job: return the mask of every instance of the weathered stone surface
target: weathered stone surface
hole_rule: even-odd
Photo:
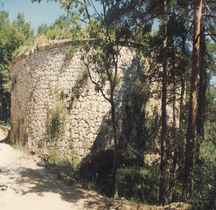
[[[82,144],[82,148],[84,149],[88,149],[92,146],[91,145],[89,141],[84,141]]]
[[[107,100],[105,100],[101,93],[97,93],[93,84],[89,80],[80,93],[79,98],[75,98],[72,89],[76,85],[77,77],[81,76],[84,65],[81,59],[81,53],[78,49],[72,60],[66,60],[65,51],[66,46],[74,42],[70,40],[63,40],[55,41],[39,46],[38,49],[33,49],[28,53],[22,54],[15,58],[11,65],[11,69],[14,86],[12,93],[11,116],[11,142],[21,142],[25,141],[29,147],[38,148],[38,142],[43,142],[47,148],[54,146],[51,123],[54,122],[60,122],[58,135],[54,137],[61,143],[59,145],[61,154],[65,153],[70,154],[69,149],[69,141],[72,139],[74,143],[74,149],[79,158],[83,157],[90,151],[91,147],[98,136],[98,132],[100,132],[101,145],[108,145],[106,135],[113,130],[109,129],[110,125],[104,123],[102,128],[102,124],[105,118],[109,115],[111,106]],[[115,94],[117,113],[121,113],[125,117],[125,103],[121,103],[125,100],[126,93],[131,87],[125,83],[130,80],[137,68],[138,63],[135,58],[135,50],[122,46],[120,54],[119,72],[123,78]],[[104,92],[109,99],[109,86],[106,84]],[[96,73],[92,74],[93,79],[98,80]],[[157,102],[159,106],[161,102]]]

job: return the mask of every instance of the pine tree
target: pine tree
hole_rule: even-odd
[[[2,10],[0,13],[0,35],[1,33],[0,40],[0,100],[1,104],[0,109],[0,120],[5,122],[6,121],[10,121],[10,107],[11,99],[10,101],[12,85],[12,81],[9,67],[12,60],[14,51],[22,45],[27,40],[33,37],[33,30],[30,29],[30,24],[25,22],[23,14],[18,13],[18,19],[11,25],[9,22],[8,13]]]
[[[200,44],[200,32],[201,14],[202,10],[203,2],[202,0],[194,0],[194,4],[193,33],[193,41],[192,62],[192,69],[190,81],[190,96],[189,111],[188,124],[186,141],[186,150],[185,165],[184,172],[183,193],[183,197],[188,199],[191,197],[192,193],[192,174],[193,170],[194,150],[194,140],[195,136],[196,118],[197,96],[197,78],[199,62]]]

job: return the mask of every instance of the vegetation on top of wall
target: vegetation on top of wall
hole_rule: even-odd
[[[43,44],[47,42],[48,40],[45,35],[36,35],[38,36],[34,37],[34,39],[30,40],[23,45],[22,45],[17,49],[13,52],[13,58],[14,58],[20,54],[22,54],[26,52],[32,53],[31,52],[30,50],[33,49],[38,49],[38,46]]]
[[[38,29],[38,33],[39,35],[43,35],[47,37],[47,39],[51,40],[56,39],[67,39],[65,38],[73,39],[73,35],[77,30],[75,26],[68,15],[62,15],[54,21],[54,23],[49,26],[45,25],[47,24],[42,24]]]
[[[30,49],[38,49],[39,46],[51,40],[71,39],[72,41],[76,37],[76,40],[78,40],[76,36],[75,36],[77,33],[86,34],[85,30],[81,30],[81,28],[78,28],[74,26],[73,22],[70,21],[70,17],[67,15],[62,15],[54,21],[54,23],[49,26],[48,27],[45,23],[38,27],[38,32],[37,36],[32,38],[28,40],[17,49],[13,52],[13,58],[20,54],[27,52],[31,53]],[[76,51],[72,46],[68,46],[66,50],[66,58],[71,59]],[[84,36],[79,36],[82,37]]]

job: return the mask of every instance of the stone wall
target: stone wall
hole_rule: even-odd
[[[78,49],[78,45],[69,40],[63,40],[59,41],[54,41],[47,43],[18,56],[14,60],[11,65],[12,78],[13,82],[11,114],[11,134],[10,138],[12,142],[21,142],[28,145],[29,149],[36,152],[42,148],[58,146],[60,153],[70,155],[72,150],[74,151],[78,158],[82,158],[94,147],[109,147],[112,143],[112,126],[110,126],[110,105],[101,94],[96,92],[93,84],[88,79],[80,91],[80,97],[76,99],[73,94],[72,89],[77,87],[77,82],[82,76],[85,69],[83,62],[81,59],[82,53],[78,50],[71,60],[66,58],[66,47],[71,44]],[[135,76],[134,72],[141,65],[136,58],[135,48],[126,46],[121,49],[119,67],[121,82],[115,95],[115,100],[117,112],[122,120],[125,116],[125,94],[128,89],[130,79]],[[105,88],[109,91],[109,86]],[[73,141],[73,149],[71,145]]]

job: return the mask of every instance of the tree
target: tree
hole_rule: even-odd
[[[27,22],[26,24],[24,17],[24,13],[18,13],[17,18],[18,19],[13,22],[13,26],[18,29],[18,31],[22,32],[22,33],[25,37],[26,41],[27,40],[33,37],[34,31],[35,30],[31,29],[31,25],[30,22]]]
[[[185,164],[185,168],[183,188],[184,194],[187,198],[191,198],[192,188],[192,179],[194,155],[194,148],[196,153],[195,157],[198,164],[199,158],[200,145],[204,139],[204,113],[206,85],[206,54],[206,40],[205,38],[208,34],[215,42],[215,27],[211,20],[212,18],[216,18],[215,13],[215,2],[209,1],[194,1],[193,36],[192,68],[191,79],[190,93],[189,116],[188,123],[187,136],[186,151]],[[196,121],[197,95],[198,85],[197,78],[198,68],[200,77],[199,84],[198,112],[197,115],[197,122]],[[195,141],[195,123],[197,123],[197,137],[196,142]],[[211,57],[209,58],[213,61]]]
[[[216,4],[210,1],[208,1],[203,4],[202,13],[201,23],[200,42],[200,52],[199,73],[199,77],[200,75],[199,84],[199,92],[198,103],[197,124],[197,137],[196,156],[196,160],[200,159],[199,158],[199,155],[200,145],[204,140],[204,122],[205,120],[204,115],[205,105],[206,85],[206,66],[207,56],[209,56],[212,62],[214,57],[209,55],[211,54],[207,54],[206,43],[206,37],[208,34],[212,38],[213,42],[216,42],[216,41],[214,37],[216,37],[215,31],[215,27],[211,20],[212,18],[216,18],[216,12],[215,10]],[[206,31],[209,31],[207,35]]]
[[[25,23],[25,22],[23,14],[18,13],[18,19],[11,25],[9,22],[8,13],[4,11],[0,11],[0,35],[1,33],[0,42],[0,100],[1,104],[0,109],[0,120],[6,122],[4,121],[9,121],[10,115],[10,100],[12,85],[12,81],[9,67],[12,60],[14,51],[22,45],[27,40],[33,37],[33,30],[30,29],[30,23]]]
[[[205,101],[206,81],[206,56],[205,52],[206,50],[205,37],[205,33],[206,17],[204,16],[202,16],[201,20],[200,39],[200,45],[199,64],[199,73],[200,77],[199,82],[199,88],[198,95],[199,93],[198,102],[197,122],[197,136],[196,155],[196,162],[198,161],[199,157],[200,144],[203,142],[204,138],[204,111]],[[204,4],[202,10],[204,11]]]
[[[41,35],[45,35],[47,39],[58,39],[71,38],[74,33],[75,29],[75,26],[71,20],[71,17],[68,15],[63,15],[61,16],[55,20],[53,24],[51,24],[48,28],[47,24],[39,26],[38,30],[38,34]]]
[[[200,32],[201,14],[202,10],[203,2],[202,0],[194,0],[194,8],[193,29],[193,41],[192,62],[192,68],[190,82],[190,94],[189,111],[188,124],[186,142],[186,150],[185,165],[184,172],[183,193],[183,197],[188,199],[191,197],[192,193],[192,178],[194,151],[193,153],[194,147],[195,130],[196,126],[196,121],[197,93],[197,77],[199,64],[200,42]]]
[[[167,19],[166,15],[167,7],[167,2],[168,1],[164,0],[163,5],[163,11],[164,13],[162,19],[162,38],[163,42],[162,47],[162,61],[163,65],[162,82],[162,122],[161,141],[161,162],[160,167],[161,173],[160,184],[159,203],[163,205],[165,205],[165,195],[166,183],[165,179],[166,167],[167,160],[166,151],[166,144],[167,142],[166,137],[167,117],[166,109],[167,101],[166,103],[167,95],[167,58],[166,54],[167,48]]]

